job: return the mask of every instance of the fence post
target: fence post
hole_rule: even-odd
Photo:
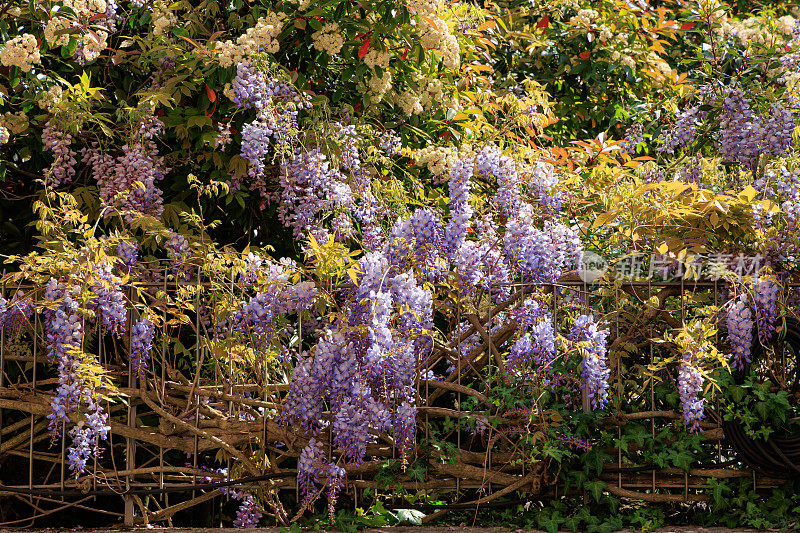
[[[129,527],[134,527],[134,503],[132,497],[128,495],[123,495],[124,505],[124,526]]]

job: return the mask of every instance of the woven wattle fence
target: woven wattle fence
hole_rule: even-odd
[[[226,488],[256,490],[277,522],[288,523],[301,511],[298,503],[297,458],[309,439],[299,427],[283,424],[278,417],[288,389],[289,367],[284,382],[234,381],[226,372],[209,372],[210,347],[194,332],[195,344],[179,350],[165,339],[154,349],[146,379],[135,380],[124,356],[127,338],[102,343],[98,357],[123,395],[105,406],[110,415],[110,438],[102,445],[103,453],[76,480],[66,467],[66,438],[51,439],[46,418],[57,382],[35,329],[41,328],[37,321],[18,338],[0,337],[0,510],[0,526],[23,526],[41,518],[79,509],[106,514],[108,522],[145,523],[171,520],[177,513],[226,498]],[[523,301],[533,287],[513,286],[510,299],[492,309],[465,316],[471,326],[447,341],[437,341],[419,373],[418,387],[417,447],[406,462],[413,465],[433,421],[468,419],[480,429],[466,432],[464,424],[452,424],[439,440],[451,443],[455,452],[426,448],[424,477],[396,467],[386,483],[387,458],[403,462],[390,435],[377,435],[363,464],[346,466],[347,478],[339,500],[361,505],[364,489],[435,490],[448,504],[439,509],[425,507],[428,521],[450,510],[563,496],[557,463],[535,459],[519,443],[522,434],[536,432],[542,413],[500,410],[492,401],[492,390],[505,371],[504,354],[515,331],[514,322],[500,317]],[[622,433],[625,424],[649,422],[651,439],[657,439],[662,428],[681,423],[681,414],[658,404],[651,384],[637,390],[625,378],[635,365],[651,363],[659,347],[650,340],[683,323],[688,293],[703,292],[710,302],[720,302],[721,286],[715,283],[631,283],[614,286],[587,285],[577,280],[566,279],[543,288],[551,294],[554,315],[579,308],[603,318],[610,330],[609,349],[612,373],[608,414],[599,430]],[[607,483],[604,489],[615,496],[651,502],[690,502],[707,500],[708,478],[752,477],[755,490],[768,490],[793,473],[791,466],[758,471],[749,468],[724,438],[720,418],[709,404],[702,434],[702,456],[717,459],[682,469],[637,463],[639,444],[606,450],[616,460],[605,463],[598,477]],[[460,342],[477,333],[478,339],[469,353],[462,353]],[[210,464],[230,466],[227,474],[206,468]],[[331,446],[329,431],[323,429],[318,439]],[[445,366],[454,368],[449,375],[430,375]],[[575,408],[589,408],[585,396]],[[178,323],[172,335],[183,338]],[[197,317],[193,332],[203,329]]]

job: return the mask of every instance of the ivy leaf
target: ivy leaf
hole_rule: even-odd
[[[597,481],[586,482],[583,487],[591,493],[595,500],[599,502],[603,492],[607,485],[607,483],[600,480],[595,480]]]
[[[554,511],[552,515],[545,517],[539,521],[539,525],[543,528],[550,533],[558,533],[560,526],[563,522],[563,519],[558,511]]]

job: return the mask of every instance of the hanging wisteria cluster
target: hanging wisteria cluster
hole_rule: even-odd
[[[74,416],[77,423],[67,432],[72,441],[67,451],[69,468],[77,476],[83,473],[90,458],[100,453],[100,441],[106,440],[109,430],[108,415],[101,403],[103,397],[97,390],[97,383],[87,379],[86,365],[91,363],[83,350],[84,335],[86,322],[80,303],[84,299],[80,285],[51,278],[47,285],[44,297],[46,307],[44,311],[49,360],[58,366],[58,386],[51,404],[51,411],[48,415],[49,429],[54,438],[61,435]],[[107,316],[108,308],[98,298],[93,303],[102,316]]]
[[[746,298],[740,297],[733,304],[727,314],[726,321],[731,348],[732,364],[735,369],[742,370],[746,364],[750,362],[751,358],[751,351],[753,340],[753,328],[754,324],[750,307],[747,304]]]
[[[609,334],[609,329],[600,329],[598,324],[592,315],[580,315],[575,321],[567,337],[576,344],[582,356],[581,371],[582,384],[588,396],[592,409],[602,408],[607,403],[610,371],[608,364],[606,341]]]
[[[127,144],[122,146],[122,153],[115,157],[95,143],[82,149],[81,154],[83,162],[91,169],[92,176],[100,188],[100,199],[107,205],[126,212],[125,220],[131,220],[136,213],[158,217],[163,211],[163,194],[156,184],[163,179],[169,171],[155,141],[159,134],[163,133],[163,123],[156,117],[151,114],[145,114],[135,126]]]
[[[734,163],[750,171],[755,178],[759,160],[763,156],[783,156],[793,145],[793,135],[796,118],[796,109],[779,101],[770,103],[767,109],[759,112],[754,109],[742,90],[738,88],[705,85],[700,92],[703,98],[702,104],[691,107],[678,115],[673,125],[662,133],[658,149],[660,153],[673,154],[676,150],[691,147],[697,138],[699,129],[704,126],[711,127],[707,122],[710,115],[708,108],[719,110],[719,120],[714,125],[714,137],[722,160],[727,163]]]
[[[726,316],[726,323],[731,351],[731,362],[733,367],[739,370],[743,370],[746,364],[751,362],[754,332],[757,332],[758,341],[763,345],[767,345],[775,333],[779,302],[781,291],[781,286],[772,276],[766,275],[759,278],[752,283],[752,304],[747,294],[743,294],[735,299],[731,304]]]
[[[705,399],[702,395],[704,380],[693,354],[689,352],[684,352],[678,370],[678,390],[682,406],[683,415],[683,419],[689,430],[697,433],[700,429],[700,423],[705,417],[704,409]]]
[[[0,295],[0,331],[4,331],[13,333],[18,332],[29,323],[32,316],[35,310],[35,305],[32,297],[15,294],[10,301]]]

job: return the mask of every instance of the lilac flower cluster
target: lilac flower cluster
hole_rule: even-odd
[[[10,301],[0,295],[0,331],[5,331],[18,332],[28,323],[35,309],[32,297],[26,297],[15,294]]]
[[[507,371],[512,372],[526,365],[532,360],[538,369],[548,374],[555,354],[555,333],[551,314],[534,299],[527,299],[521,307],[513,312],[512,317],[517,321],[517,330],[519,337],[511,349],[508,359]]]
[[[100,324],[108,331],[118,334],[123,331],[127,315],[121,279],[113,273],[112,262],[103,262],[99,263],[91,263],[92,275],[94,279],[93,294],[89,302],[88,308],[94,311]]]
[[[111,428],[108,424],[108,415],[95,399],[89,388],[84,388],[83,397],[85,408],[83,419],[79,420],[77,424],[70,429],[69,435],[72,439],[72,443],[68,449],[67,460],[70,467],[76,477],[85,471],[88,460],[93,457],[98,457],[100,453],[99,441],[106,440]]]
[[[191,251],[187,239],[182,235],[173,232],[171,236],[167,240],[164,245],[167,252],[167,256],[171,264],[171,270],[177,279],[182,281],[187,280],[191,277],[191,265],[187,262],[191,256]]]
[[[83,339],[83,322],[78,312],[78,303],[72,298],[75,294],[73,288],[68,289],[52,277],[45,288],[44,300],[48,306],[44,311],[45,319],[45,331],[49,360],[57,364],[59,378],[56,393],[51,403],[51,413],[46,417],[50,420],[48,428],[54,437],[60,435],[62,423],[69,422],[68,414],[76,409],[81,399],[81,386],[76,352],[80,349]]]
[[[252,180],[251,188],[260,190],[262,196],[267,196],[265,185],[265,161],[271,149],[271,142],[282,149],[289,149],[296,143],[299,129],[298,118],[301,109],[312,107],[309,99],[298,91],[293,85],[277,76],[268,76],[256,66],[247,62],[237,64],[237,74],[234,80],[234,102],[245,109],[253,107],[256,111],[256,119],[242,127],[241,156],[249,162],[248,173]]]
[[[732,353],[732,361],[734,368],[741,370],[746,363],[750,362],[753,337],[753,321],[752,314],[745,297],[739,297],[727,313],[726,322]]]
[[[232,132],[230,123],[219,123],[218,126],[219,135],[215,138],[213,143],[216,148],[224,149],[232,140]]]
[[[317,215],[322,212],[337,209],[352,210],[354,206],[352,190],[346,181],[345,177],[338,168],[333,167],[326,157],[318,149],[312,149],[283,164],[280,177],[281,193],[281,204],[279,208],[280,221],[293,228],[296,237],[301,238],[318,226]]]
[[[159,156],[157,147],[153,139],[163,132],[163,125],[155,116],[149,115],[143,117],[129,142],[122,147],[122,154],[116,158],[106,153],[101,152],[97,145],[82,149],[83,159],[92,170],[92,175],[100,187],[100,197],[103,202],[120,210],[160,217],[163,210],[163,200],[161,191],[157,188],[156,183],[164,178],[169,171],[165,166],[163,157]],[[133,214],[126,214],[127,221],[133,218]]]
[[[608,381],[610,373],[606,352],[606,341],[609,333],[609,329],[600,330],[592,315],[582,315],[577,318],[570,331],[568,339],[576,344],[583,356],[581,377],[583,386],[587,393],[593,409],[604,408],[608,398]]]
[[[753,302],[758,330],[759,341],[765,345],[771,338],[775,331],[775,325],[778,314],[778,310],[777,306],[780,293],[780,286],[776,281],[766,278],[761,278],[753,284]]]
[[[635,154],[637,145],[644,141],[644,125],[641,123],[636,123],[627,130],[623,140],[619,145],[621,151],[630,154]]]
[[[760,155],[782,155],[793,145],[792,136],[795,125],[794,112],[778,102],[770,105],[769,113],[759,116],[754,113],[741,90],[726,89],[721,107],[723,111],[719,133],[719,150],[723,161],[737,163],[755,174]]]
[[[576,436],[572,435],[566,435],[560,434],[556,435],[556,439],[562,443],[570,449],[575,450],[592,451],[592,444]]]
[[[312,437],[306,447],[302,450],[298,460],[298,482],[303,499],[304,505],[310,505],[316,498],[317,485],[320,477],[324,472],[326,464],[322,443]]]
[[[537,229],[534,224],[531,205],[523,204],[507,223],[504,239],[505,250],[511,263],[524,278],[536,282],[548,282],[560,277],[564,272],[576,268],[582,248],[579,236],[576,231],[559,223],[546,223],[544,230]]]
[[[242,276],[241,281],[246,286],[252,285],[256,283],[258,279],[258,272],[261,267],[263,262],[260,257],[250,252],[247,256],[245,264],[245,271]]]
[[[124,241],[120,241],[117,245],[116,252],[122,263],[124,265],[130,268],[135,267],[138,261],[138,253],[139,251],[138,244],[134,242]]]
[[[53,153],[54,160],[51,166],[44,171],[45,181],[50,187],[57,187],[72,181],[75,175],[76,156],[76,152],[71,149],[72,136],[57,126],[50,120],[42,130],[42,141],[44,150]]]
[[[334,138],[336,139],[340,152],[339,162],[341,170],[349,172],[352,176],[360,178],[362,173],[360,156],[359,155],[359,135],[354,125],[345,125],[339,122],[333,124],[334,128]]]
[[[256,528],[263,515],[263,510],[257,499],[251,494],[238,491],[228,491],[233,498],[240,501],[240,505],[237,511],[236,517],[232,525],[237,528]]]
[[[133,375],[143,379],[147,364],[152,346],[155,333],[155,325],[148,319],[144,318],[139,320],[132,325],[130,335],[130,362]]]
[[[679,369],[678,388],[683,410],[683,419],[690,432],[696,432],[700,431],[700,421],[704,419],[704,407],[705,399],[701,397],[703,386],[703,376],[693,363],[693,358],[691,354],[684,353]]]
[[[366,254],[359,261],[358,280],[347,293],[346,320],[326,329],[311,354],[304,355],[295,366],[282,415],[283,420],[298,422],[314,434],[325,425],[323,414],[327,404],[331,412],[333,442],[349,462],[357,464],[363,461],[368,444],[373,441],[375,431],[392,430],[403,457],[413,445],[416,426],[416,410],[413,387],[421,359],[431,348],[429,330],[433,327],[432,296],[423,286],[413,261],[392,261],[391,256],[392,248],[400,239],[430,245],[432,249],[440,249],[443,230],[435,217],[431,218],[422,210],[418,216],[406,220],[396,232],[396,240],[385,243],[381,249]],[[309,460],[308,465],[306,480],[314,479]]]
[[[537,162],[533,168],[530,182],[537,196],[541,207],[549,214],[554,214],[560,210],[563,202],[563,194],[555,189],[559,182],[559,178],[552,164],[541,162]]]
[[[455,164],[451,170],[448,184],[450,203],[450,219],[447,224],[445,242],[445,248],[452,259],[456,251],[464,244],[473,214],[473,211],[469,203],[469,197],[474,166],[472,162],[459,160]]]
[[[278,301],[275,293],[258,293],[250,298],[236,314],[234,318],[236,329],[242,333],[253,333],[256,344],[260,349],[266,349],[275,333],[274,324],[274,320],[279,313],[277,307]]]
[[[412,446],[415,440],[417,407],[405,400],[397,409],[393,418],[393,424],[396,445],[402,450],[409,450]],[[403,454],[403,460],[405,460],[405,454]]]
[[[69,422],[69,415],[83,406],[83,418],[68,432],[73,441],[68,450],[68,464],[76,477],[84,471],[89,457],[99,455],[99,441],[106,439],[109,431],[108,416],[100,404],[98,396],[92,388],[84,384],[81,375],[81,362],[79,357],[83,340],[83,322],[79,314],[79,306],[75,298],[79,293],[79,288],[58,282],[55,278],[51,278],[46,287],[44,298],[47,306],[45,310],[45,328],[49,358],[58,364],[58,387],[51,403],[48,428],[54,438],[60,435],[62,426]]]
[[[518,210],[521,200],[519,186],[519,177],[514,161],[510,157],[500,154],[499,150],[494,145],[487,145],[475,157],[476,170],[478,175],[487,177],[494,176],[497,181],[497,191],[495,199],[503,216],[509,217]]]
[[[700,109],[700,106],[694,106],[679,114],[673,126],[662,133],[660,140],[663,144],[657,150],[663,153],[672,154],[678,149],[689,146],[694,142],[698,128],[703,122],[707,116],[707,112]]]
[[[379,138],[379,147],[389,156],[393,156],[399,154],[402,147],[401,138],[390,131],[385,131]]]

